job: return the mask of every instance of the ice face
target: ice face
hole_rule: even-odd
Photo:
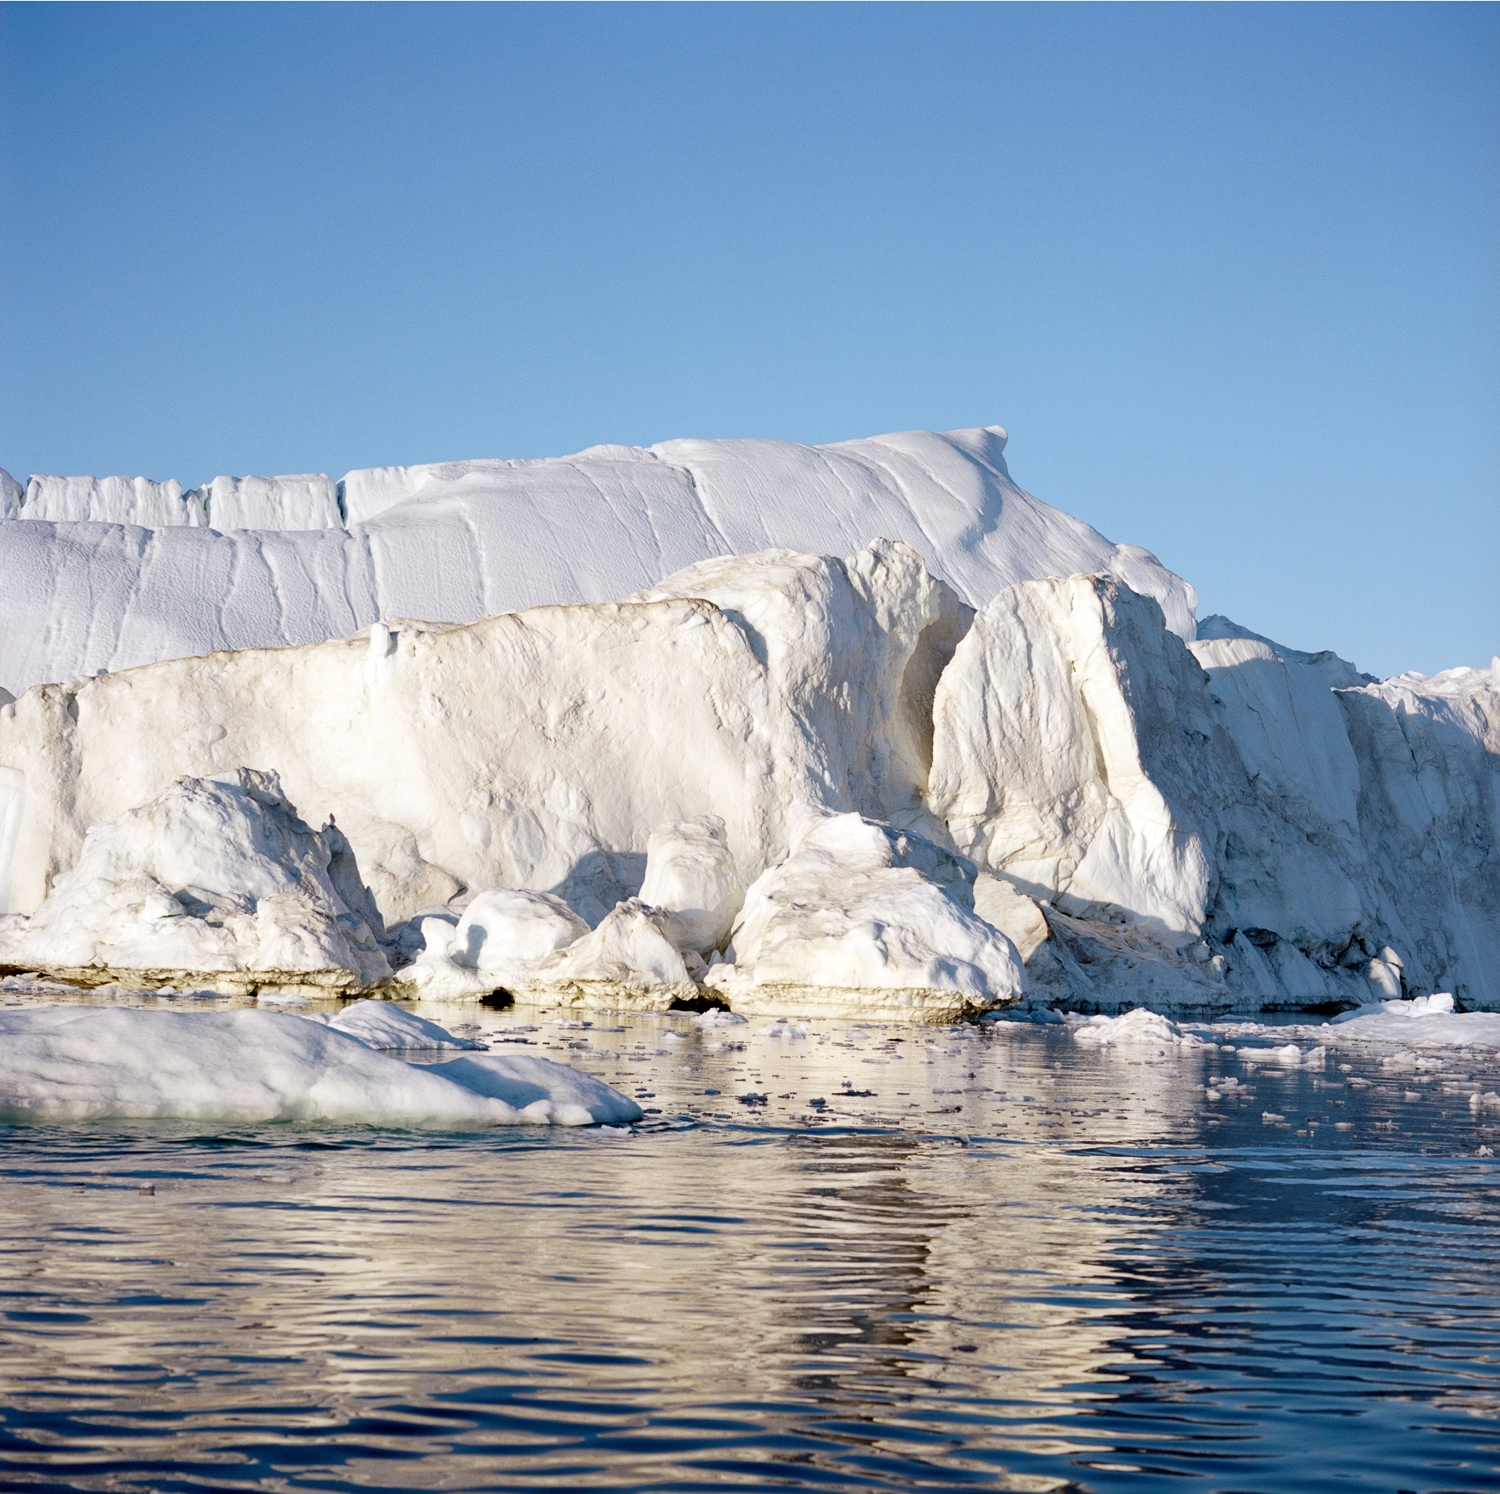
[[[605,447],[546,461],[472,461],[350,472],[337,486],[322,475],[220,478],[184,496],[179,484],[122,478],[35,478],[29,496],[0,491],[0,515],[37,521],[0,527],[0,685],[10,690],[219,649],[296,645],[341,638],[382,618],[471,621],[509,609],[605,600],[630,594],[704,559],[779,547],[844,556],[881,535],[913,545],[970,606],[983,604],[1001,587],[1027,577],[1104,570],[1160,600],[1172,628],[1193,636],[1193,588],[1137,547],[1114,544],[1086,525],[1024,493],[1011,482],[1003,457],[1004,432],[911,432],[817,448],[775,441],[672,441],[651,448]]]

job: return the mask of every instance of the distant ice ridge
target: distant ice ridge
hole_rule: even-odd
[[[204,1122],[315,1121],[467,1130],[499,1125],[583,1125],[640,1120],[641,1108],[612,1087],[565,1065],[525,1054],[471,1054],[419,1068],[375,1049],[344,1015],[327,1024],[259,1009],[198,1013],[58,1005],[0,1010],[0,1121],[176,1119]],[[408,1024],[419,1020],[393,1010],[386,1022],[403,1016]]]
[[[847,555],[878,535],[908,543],[970,605],[983,605],[1004,585],[1041,576],[1103,571],[1159,601],[1172,629],[1191,639],[1196,598],[1191,586],[1139,547],[1117,543],[1016,488],[1005,465],[1003,429],[991,427],[946,433],[910,432],[818,447],[763,440],[670,441],[648,448],[608,446],[543,461],[473,461],[350,472],[338,485],[323,476],[217,478],[198,490],[128,478],[34,478],[26,489],[0,476],[0,516],[33,521],[0,525],[0,685],[14,694],[33,684],[225,649],[308,644],[346,636],[385,617],[461,622],[545,604],[605,601],[644,589],[696,562],[780,546],[811,553]]]

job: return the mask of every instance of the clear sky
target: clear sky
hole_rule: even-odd
[[[1487,663],[1500,640],[1500,7],[1463,6],[378,6],[8,5],[0,19],[0,464],[15,473],[136,473],[179,480],[475,457],[559,455],[595,443],[748,435],[823,442],[895,430],[1005,424],[1016,481],[1116,538],[1147,546],[1198,586],[1203,605],[1300,648],[1332,647],[1375,673]]]

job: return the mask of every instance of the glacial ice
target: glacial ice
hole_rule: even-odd
[[[182,778],[135,809],[86,830],[76,865],[58,877],[36,912],[0,919],[0,969],[38,970],[88,986],[121,981],[140,986],[196,987],[227,992],[327,993],[366,988],[389,977],[388,963],[374,936],[383,925],[342,835],[332,823],[312,832],[287,801],[274,774],[242,769],[219,778]]]
[[[482,1053],[420,1067],[374,1050],[359,1035],[297,1016],[256,1009],[189,1013],[116,1007],[52,1006],[0,1010],[0,1121],[172,1119],[219,1123],[291,1120],[452,1129],[524,1124],[581,1125],[630,1122],[642,1118],[640,1107],[609,1086],[568,1066],[530,1055]]]
[[[1110,1015],[1141,1006],[1180,1016],[1352,1006],[1450,991],[1464,1007],[1500,1007],[1500,665],[1377,682],[1333,655],[1293,651],[1218,617],[1193,625],[1191,589],[1142,553],[1109,542],[1009,485],[996,430],[885,437],[820,449],[744,441],[598,449],[555,462],[450,464],[325,478],[223,479],[184,497],[214,528],[3,522],[0,654],[18,685],[78,654],[69,638],[119,638],[107,662],[155,661],[0,695],[0,914],[0,965],[93,983],[121,980],[295,995],[318,987],[470,1000],[495,993],[592,1009],[652,1009],[717,1000],[754,1015],[898,1015],[941,1020],[1018,1002]],[[125,489],[36,483],[37,505],[126,501]],[[325,527],[217,531],[236,503],[243,520]],[[780,548],[719,553],[799,536],[834,554]],[[184,657],[195,646],[288,643]],[[6,488],[8,509],[26,518],[32,499]],[[168,484],[138,499],[171,507]],[[257,843],[257,814],[280,827]]]
[[[17,518],[38,521],[75,521],[136,526],[147,528],[183,526],[200,527],[206,523],[201,493],[185,493],[175,479],[159,483],[146,478],[31,476]]]
[[[852,813],[827,818],[805,835],[787,860],[765,871],[750,887],[733,930],[734,963],[711,967],[705,983],[725,996],[734,1011],[753,1014],[788,1012],[824,1017],[854,1012],[945,1021],[1017,1000],[1026,988],[1020,957],[1008,938],[972,912],[972,891],[957,859],[915,834],[900,834]]]
[[[144,509],[134,496],[107,511],[94,499],[96,479],[37,479],[39,506],[23,503],[17,513],[36,522],[0,526],[0,685],[18,695],[28,686],[218,650],[310,644],[349,636],[384,617],[465,622],[552,603],[606,602],[646,587],[700,560],[780,546],[815,554],[848,555],[879,534],[904,541],[928,558],[932,571],[975,606],[1019,578],[1104,570],[1160,601],[1173,628],[1193,636],[1193,589],[1139,547],[1113,544],[1084,523],[1027,495],[1011,482],[1004,459],[1005,434],[998,427],[946,433],[909,432],[819,447],[772,441],[673,441],[649,448],[605,447],[546,461],[472,461],[348,473],[340,484],[349,527],[331,527],[326,488],[292,499],[293,488],[322,478],[218,479],[206,489],[210,513],[166,483]],[[215,497],[225,483],[238,483],[235,516],[212,513]],[[236,529],[253,511],[280,513],[272,528]]]
[[[336,485],[324,474],[296,474],[269,478],[218,476],[211,483],[188,494],[201,502],[207,526],[217,531],[250,530],[308,531],[340,528],[342,521]]]
[[[481,892],[468,905],[455,926],[439,916],[421,920],[424,945],[412,964],[401,971],[400,979],[422,997],[435,1000],[475,999],[503,990],[515,991],[544,959],[590,932],[587,926],[558,896],[521,889],[501,888]]]
[[[646,870],[639,894],[643,904],[675,913],[682,948],[689,948],[703,956],[722,949],[728,943],[732,922],[744,902],[745,891],[728,845],[725,822],[714,814],[657,828],[648,836]]]
[[[748,881],[784,858],[793,838],[824,813],[857,810],[876,819],[927,822],[921,799],[929,746],[923,731],[924,681],[944,663],[954,598],[905,545],[878,542],[846,560],[773,552],[693,570],[640,598],[608,604],[537,608],[442,630],[408,624],[376,625],[367,636],[291,650],[251,650],[162,663],[26,693],[0,716],[0,762],[18,776],[24,801],[10,873],[10,911],[29,912],[77,857],[86,826],[122,815],[180,776],[208,777],[246,765],[275,766],[288,799],[311,822],[337,821],[388,924],[473,890],[508,887],[556,893],[591,926],[642,886],[649,835],[659,827],[719,815],[739,874]]]

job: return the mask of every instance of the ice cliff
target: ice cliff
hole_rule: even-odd
[[[982,605],[1003,586],[1029,577],[1101,570],[1160,600],[1173,628],[1191,638],[1196,599],[1191,587],[1139,547],[1120,545],[1015,487],[1004,461],[1005,433],[997,427],[947,433],[910,432],[818,447],[763,440],[671,441],[648,448],[609,446],[543,461],[473,461],[350,472],[336,485],[323,476],[217,478],[197,489],[127,478],[33,478],[25,487],[1,478],[0,526],[0,687],[14,694],[33,684],[217,650],[304,644],[344,637],[384,617],[461,622],[549,603],[604,602],[650,586],[696,561],[776,547],[843,556],[881,535],[910,544],[969,604]]]
[[[159,528],[27,518],[31,495],[6,486],[7,648],[19,699],[0,702],[0,913],[0,968],[272,990],[322,986],[470,999],[492,992],[605,1009],[719,1001],[743,1012],[852,1012],[943,1019],[1023,999],[1109,1013],[1142,1004],[1179,1012],[1342,1006],[1448,991],[1464,1005],[1500,1006],[1500,666],[1376,682],[1330,654],[1299,654],[1218,618],[1194,627],[1191,589],[1143,552],[1115,545],[1011,486],[996,430],[887,437],[819,449],[760,442],[676,442],[648,450],[606,447],[556,462],[385,469],[344,479],[221,480],[190,496],[208,522]],[[137,667],[35,683],[50,659],[139,663]],[[277,514],[306,528],[228,531],[230,513],[255,524]]]

